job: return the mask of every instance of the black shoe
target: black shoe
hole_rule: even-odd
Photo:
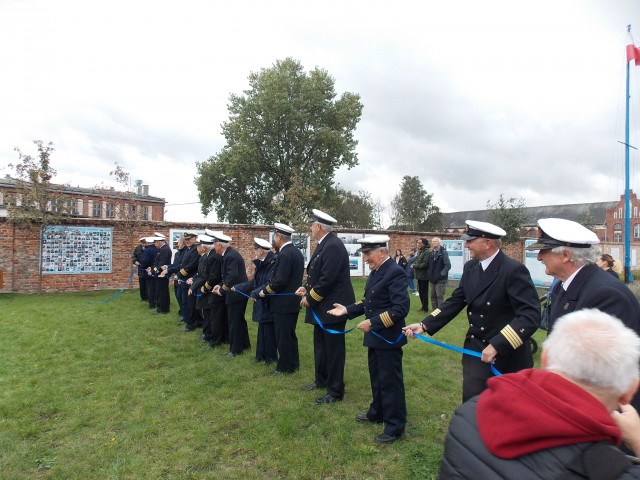
[[[321,404],[327,404],[342,401],[342,398],[335,397],[330,394],[327,394],[322,397],[316,399],[316,403],[320,405]]]
[[[355,417],[356,420],[360,422],[373,422],[373,420],[369,418],[366,414],[356,414]]]
[[[179,331],[185,332],[189,332],[195,330],[195,327],[186,327]]]
[[[237,354],[230,352],[229,352],[225,354],[222,354],[223,357],[236,357],[237,355]]]
[[[374,438],[375,442],[383,444],[389,444],[395,442],[399,437],[389,435],[382,433],[384,434],[379,435]]]
[[[301,386],[301,389],[303,390],[310,391],[319,388],[323,388],[325,387],[315,381],[310,384]]]

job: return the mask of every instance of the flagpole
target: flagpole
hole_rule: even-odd
[[[625,260],[624,275],[625,283],[629,283],[633,281],[630,264],[630,206],[629,183],[629,103],[630,95],[629,91],[630,61],[627,61],[626,66],[626,108],[625,131]],[[630,35],[631,25],[627,25],[629,35]]]

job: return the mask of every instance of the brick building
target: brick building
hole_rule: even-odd
[[[94,189],[56,185],[56,192],[65,196],[71,204],[66,206],[69,210],[69,216],[76,217],[107,219],[134,219],[144,221],[164,221],[165,202],[163,198],[148,196],[148,186],[138,182],[135,192],[120,192],[113,189]],[[16,194],[16,180],[7,176],[0,179],[0,217],[6,217],[8,199]],[[57,208],[55,204],[49,206],[50,211]]]
[[[625,213],[625,196],[622,194],[619,201],[614,204],[611,208],[607,209],[605,225],[606,230],[605,239],[610,242],[617,243],[624,243]],[[631,220],[630,241],[633,243],[640,242],[640,208],[636,194],[630,189],[630,216]]]

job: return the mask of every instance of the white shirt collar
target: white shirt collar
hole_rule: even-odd
[[[579,268],[562,283],[563,288],[566,292],[568,289],[570,284],[578,273],[584,266],[585,265],[583,265]]]
[[[492,256],[481,261],[480,261],[483,271],[487,271],[486,270],[492,261],[497,255],[500,251],[499,248]]]
[[[325,234],[322,238],[318,240],[318,246],[324,239],[329,233],[329,232]]]
[[[286,246],[290,244],[293,244],[291,243],[293,242],[289,241],[285,243],[280,247],[280,251],[281,250]]]

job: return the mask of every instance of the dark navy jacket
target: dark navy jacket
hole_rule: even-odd
[[[244,301],[246,302],[248,298],[241,294],[231,291],[230,288],[240,283],[247,282],[248,278],[246,274],[246,269],[244,260],[240,253],[231,247],[227,247],[222,257],[222,279],[220,283],[221,288],[220,290],[225,296],[225,302],[227,305]]]
[[[253,305],[252,321],[256,322],[273,322],[273,316],[270,310],[270,303],[273,297],[269,297],[261,298],[258,293],[265,288],[271,279],[277,257],[274,253],[269,251],[263,260],[254,259],[255,270],[253,279],[239,284],[235,284],[235,289],[249,295],[257,301]]]
[[[144,275],[140,275],[145,278],[150,278],[151,276],[146,273],[146,268],[153,268],[158,251],[158,249],[152,244],[146,246],[143,252],[142,257],[139,268],[144,271]]]
[[[304,272],[304,259],[299,249],[291,243],[282,248],[279,253],[276,260],[270,282],[265,289],[265,293],[271,294],[278,293],[294,293],[301,285]],[[277,295],[270,298],[270,308],[272,312],[279,313],[295,313],[300,311],[300,297],[293,295]]]
[[[392,344],[386,342],[368,331],[364,335],[363,344],[368,347],[382,349],[400,348],[408,342],[401,329],[405,326],[405,318],[409,312],[410,306],[410,299],[407,289],[407,282],[405,272],[393,259],[389,258],[376,270],[371,272],[366,283],[363,301],[347,306],[347,314],[350,319],[362,315],[371,322],[371,330]],[[399,343],[394,342],[400,338]]]
[[[305,323],[316,324],[313,314],[314,311],[324,325],[344,322],[344,317],[335,317],[326,313],[336,303],[343,305],[348,305],[354,303],[355,297],[350,277],[349,255],[343,243],[333,232],[329,232],[317,247],[312,255],[307,268],[306,298],[311,308],[307,308]]]

